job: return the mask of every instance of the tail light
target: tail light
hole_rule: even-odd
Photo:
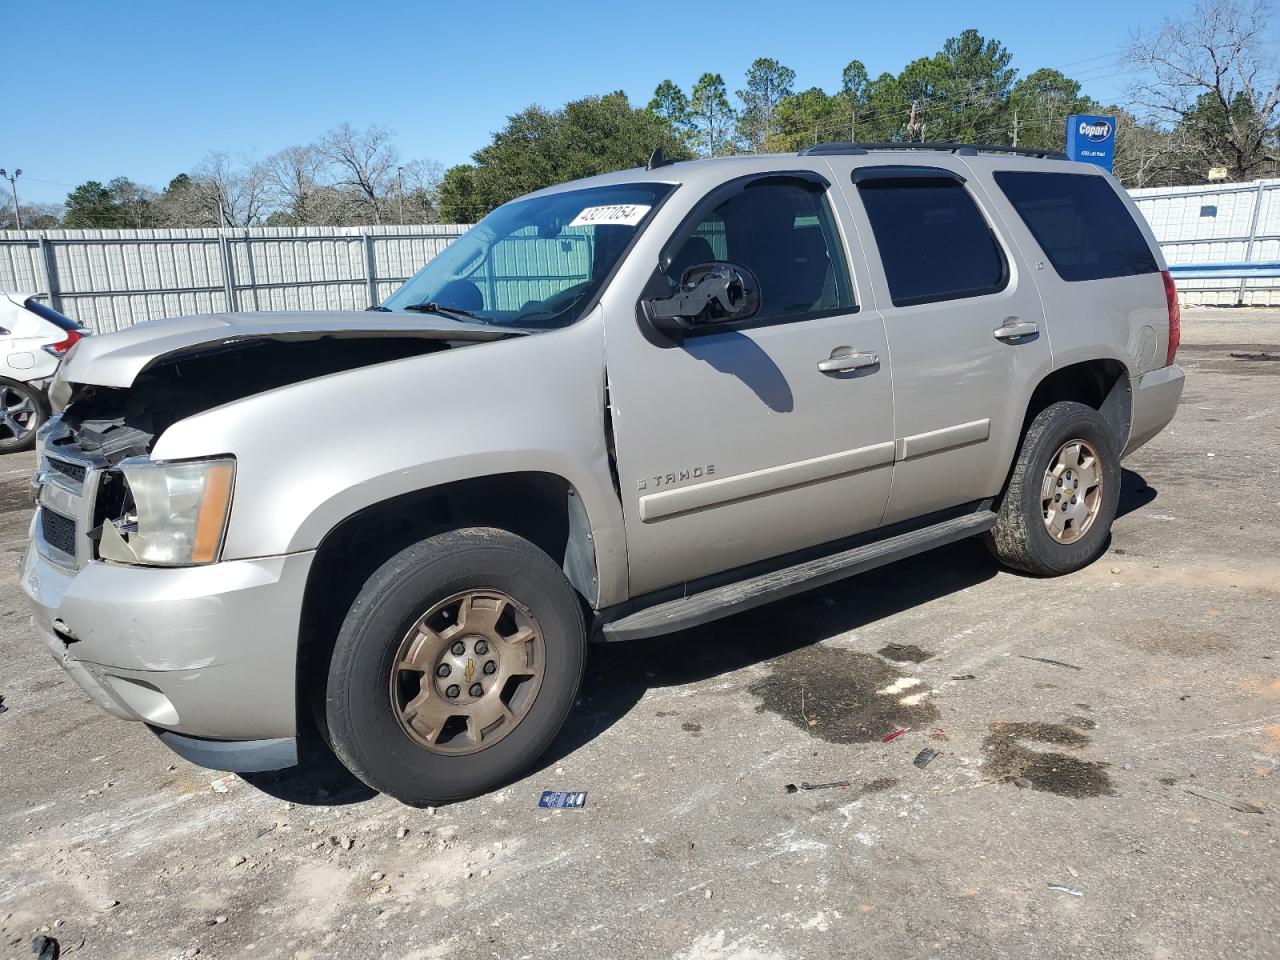
[[[1162,275],[1168,310],[1168,346],[1166,360],[1166,366],[1171,365],[1174,361],[1180,342],[1180,308],[1175,283],[1169,270],[1164,270]]]
[[[56,357],[61,358],[81,339],[85,336],[85,330],[66,330],[66,336],[63,340],[53,343],[44,345],[43,348],[46,352]]]

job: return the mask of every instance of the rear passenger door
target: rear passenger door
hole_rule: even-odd
[[[1003,226],[981,186],[969,182],[958,162],[954,168],[899,165],[854,167],[847,182],[855,218],[865,218],[871,276],[886,327],[893,377],[896,452],[891,494],[884,521],[889,523],[995,495],[1001,490],[1017,445],[1030,392],[1051,366],[1050,348],[1034,278],[1022,254],[1002,238]]]

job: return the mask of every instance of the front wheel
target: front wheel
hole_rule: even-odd
[[[557,565],[541,550],[515,535],[492,528],[466,528],[441,533],[410,546],[385,563],[368,580],[347,614],[338,636],[328,674],[325,713],[331,745],[344,766],[371,787],[414,805],[453,802],[503,785],[524,770],[550,745],[573,706],[585,663],[586,627],[581,603]]]
[[[1107,424],[1098,411],[1079,402],[1056,402],[1037,415],[1027,429],[997,515],[997,523],[987,536],[988,547],[1003,564],[1035,575],[1052,576],[1074,572],[1094,561],[1105,549],[1119,500],[1121,473],[1119,453]]]

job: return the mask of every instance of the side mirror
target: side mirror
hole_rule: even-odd
[[[685,332],[703,325],[746,320],[755,315],[760,307],[759,283],[753,273],[744,266],[724,261],[711,261],[689,267],[684,273],[675,293],[671,297],[649,299],[646,303],[647,314],[654,326],[665,332]]]

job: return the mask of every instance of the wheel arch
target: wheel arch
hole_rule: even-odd
[[[553,473],[527,471],[472,477],[406,493],[365,506],[341,520],[324,535],[317,548],[304,591],[298,639],[298,710],[307,710],[313,681],[325,674],[338,627],[364,583],[381,564],[411,544],[441,530],[464,526],[490,526],[506,530],[531,542],[558,564],[586,607],[593,608],[599,604],[599,574],[593,529],[582,497],[568,479]]]
[[[1127,442],[1132,422],[1132,387],[1128,369],[1122,361],[1111,358],[1098,358],[1079,362],[1058,368],[1045,375],[1032,391],[1022,425],[1022,434],[1038,414],[1054,402],[1073,401],[1083,403],[1100,412],[1107,423],[1118,450],[1123,450]]]

